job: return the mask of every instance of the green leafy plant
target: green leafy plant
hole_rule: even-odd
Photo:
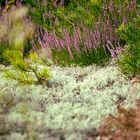
[[[74,50],[72,51],[73,57],[72,59],[71,57],[67,51],[68,50],[63,50],[59,51],[59,54],[58,51],[54,50],[52,50],[52,55],[54,60],[53,61],[57,64],[63,66],[69,66],[73,65],[86,66],[93,64],[96,64],[102,66],[100,65],[104,65],[108,63],[110,59],[110,54],[106,54],[106,53],[102,47],[97,47],[99,48],[93,49],[89,52],[87,51],[86,53],[84,50],[79,53],[81,54],[76,53],[76,51]]]
[[[49,69],[38,56],[36,53],[31,53],[29,56],[29,58],[25,60],[17,58],[15,61],[12,61],[12,65],[14,69],[13,70],[9,69],[5,71],[5,74],[6,78],[11,78],[18,81],[19,83],[24,84],[44,84],[42,83],[46,82],[46,84],[51,77],[51,74]]]
[[[3,55],[12,67],[11,69],[7,69],[5,72],[6,79],[7,78],[11,78],[16,80],[23,84],[30,84],[34,83],[37,84],[41,84],[45,81],[47,81],[51,76],[49,75],[51,75],[49,70],[37,54],[33,52],[29,54],[29,57],[24,58],[24,43],[26,40],[27,39],[31,38],[33,33],[33,25],[26,19],[26,16],[28,9],[23,7],[19,9],[13,6],[9,11],[7,14],[9,15],[7,16],[3,15],[4,21],[1,20],[0,24],[2,25],[2,29],[0,33],[1,40],[0,41],[3,42],[3,38],[8,42],[9,47],[5,48],[5,49],[2,54],[4,54]],[[6,40],[4,37],[7,36]],[[22,20],[25,19],[24,21]]]
[[[3,53],[4,53],[6,48],[9,48],[9,46],[7,42],[1,42],[0,45],[0,64],[8,64],[8,60],[7,59],[4,55]]]
[[[126,26],[122,25],[119,29],[119,32],[122,40],[127,44],[124,49],[119,55],[117,61],[117,63],[121,71],[129,77],[131,78],[131,77],[140,75],[140,25],[140,19],[138,16],[138,19],[132,23],[131,23]]]
[[[93,26],[94,21],[95,21],[98,16],[100,12],[100,10],[101,0],[99,2],[95,1],[85,0],[80,1],[80,0],[75,1],[67,0],[64,1],[64,5],[60,5],[56,6],[54,3],[56,2],[52,0],[46,0],[42,1],[40,0],[36,1],[30,0],[25,0],[22,2],[29,6],[29,14],[28,14],[32,19],[33,22],[40,27],[44,29],[45,28],[52,31],[60,31],[61,28],[73,29],[75,25],[77,26],[81,23],[85,24],[87,26]],[[58,3],[60,2],[59,0]]]

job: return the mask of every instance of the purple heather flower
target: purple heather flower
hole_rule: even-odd
[[[64,40],[59,40],[59,43],[62,49],[63,48],[64,50],[65,44]]]
[[[71,51],[70,46],[67,46],[68,53],[69,53],[71,58],[73,58],[73,55]]]
[[[33,46],[34,47],[32,47],[35,52],[38,52],[38,50],[33,39],[31,41]]]
[[[136,0],[133,0],[132,3],[132,9],[134,10],[136,7]]]
[[[75,32],[73,39],[73,45],[77,52],[80,53],[79,42],[79,40],[77,32]]]
[[[113,59],[114,57],[115,59],[116,55],[115,51],[111,49],[111,55]]]
[[[111,13],[114,9],[113,6],[113,4],[112,0],[110,0],[110,6],[109,7]]]
[[[123,24],[126,25],[127,21],[126,16],[124,16],[123,19]]]
[[[116,55],[117,54],[121,53],[124,49],[121,47],[117,47],[115,50]]]

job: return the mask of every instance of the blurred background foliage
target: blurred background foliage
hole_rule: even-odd
[[[25,5],[28,9],[28,12],[25,18],[32,22],[34,26],[34,33],[31,38],[26,38],[22,46],[23,50],[23,58],[29,55],[30,51],[36,51],[37,53],[45,47],[48,52],[49,52],[51,57],[55,64],[66,66],[67,65],[89,65],[93,63],[102,65],[102,64],[105,59],[105,63],[109,60],[110,56],[116,57],[117,48],[124,47],[125,44],[130,43],[124,37],[118,29],[125,28],[126,24],[132,22],[136,18],[137,11],[135,6],[136,0],[123,0],[125,1],[117,0],[79,0],[75,1],[71,0],[1,0],[0,2],[2,11],[1,14],[9,10],[13,5],[19,8]],[[1,46],[0,53],[2,53],[6,45],[8,48],[10,44],[5,41],[2,41]],[[78,27],[80,31],[80,38],[78,43],[77,39],[74,35],[78,32],[77,29]],[[47,30],[48,36],[50,40],[46,41],[46,37],[45,34]],[[68,35],[66,39],[64,32],[65,29]],[[2,62],[5,58],[1,56],[1,60]],[[76,49],[80,49],[80,53],[76,51]],[[132,33],[130,38],[134,39]],[[137,2],[137,7],[139,7],[139,2]],[[11,34],[10,29],[7,33]]]
[[[94,22],[99,14],[100,10],[100,0],[97,2],[96,0],[95,2],[88,0],[76,0],[78,1],[66,0],[64,2],[64,4],[60,4],[61,1],[56,4],[54,2],[59,0],[52,1],[54,0],[44,0],[46,1],[39,0],[35,2],[36,1],[28,0],[30,1],[25,0],[22,2],[29,5],[29,14],[32,18],[35,23],[44,28],[45,27],[49,30],[58,30],[58,31],[62,28],[74,28],[74,26],[77,26],[82,23],[83,24],[84,24],[87,26],[93,26]]]
[[[11,78],[23,84],[44,84],[41,82],[43,82],[48,80],[50,76],[50,70],[46,67],[46,63],[45,66],[42,60],[41,60],[36,52],[33,52],[29,54],[28,58],[25,58],[24,54],[26,53],[25,50],[24,46],[26,46],[28,50],[29,45],[26,44],[26,41],[31,39],[34,34],[34,26],[31,21],[27,18],[27,14],[28,10],[26,7],[21,7],[19,8],[15,6],[11,6],[11,7],[6,10],[8,11],[3,11],[0,21],[0,50],[1,55],[0,60],[1,63],[11,65],[11,69],[7,69],[5,72],[6,76],[6,78]]]

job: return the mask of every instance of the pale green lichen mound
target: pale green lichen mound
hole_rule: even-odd
[[[3,78],[2,71],[0,74],[0,110],[1,114],[5,116],[6,122],[10,127],[10,135],[6,135],[7,140],[12,140],[18,136],[18,140],[28,140],[36,138],[42,140],[51,140],[52,136],[57,139],[61,138],[61,135],[64,135],[66,139],[71,140],[75,140],[82,139],[84,135],[83,131],[84,132],[88,131],[89,129],[98,128],[105,117],[110,114],[116,114],[116,109],[119,104],[126,107],[131,107],[135,105],[135,100],[140,97],[140,86],[134,87],[138,90],[132,90],[132,86],[130,82],[118,71],[116,67],[108,66],[103,68],[99,67],[91,66],[83,68],[77,67],[63,68],[52,66],[52,78],[49,82],[49,87],[44,87],[40,85],[34,85],[24,86],[20,85],[15,81],[7,80]]]

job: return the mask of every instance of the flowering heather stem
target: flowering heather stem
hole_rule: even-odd
[[[94,27],[89,29],[82,24],[81,25],[80,27],[76,27],[75,26],[73,35],[70,35],[69,31],[65,29],[62,30],[62,35],[63,36],[59,37],[54,33],[49,33],[46,31],[43,35],[43,32],[41,32],[42,43],[40,39],[38,41],[41,46],[44,47],[57,50],[59,52],[66,50],[72,60],[74,58],[74,54],[72,53],[75,53],[79,55],[82,53],[88,54],[92,52],[92,50],[97,50],[97,48],[102,47],[106,53],[110,52],[110,55],[111,53],[113,58],[115,56],[114,49],[115,51],[118,46],[119,41],[120,43],[120,39],[118,34],[115,30],[122,24],[126,25],[132,18],[128,15],[133,15],[136,9],[136,0],[132,0],[127,4],[123,2],[120,2],[120,4],[116,6],[113,0],[106,1],[106,0],[104,2],[104,3],[102,15],[99,18]]]

